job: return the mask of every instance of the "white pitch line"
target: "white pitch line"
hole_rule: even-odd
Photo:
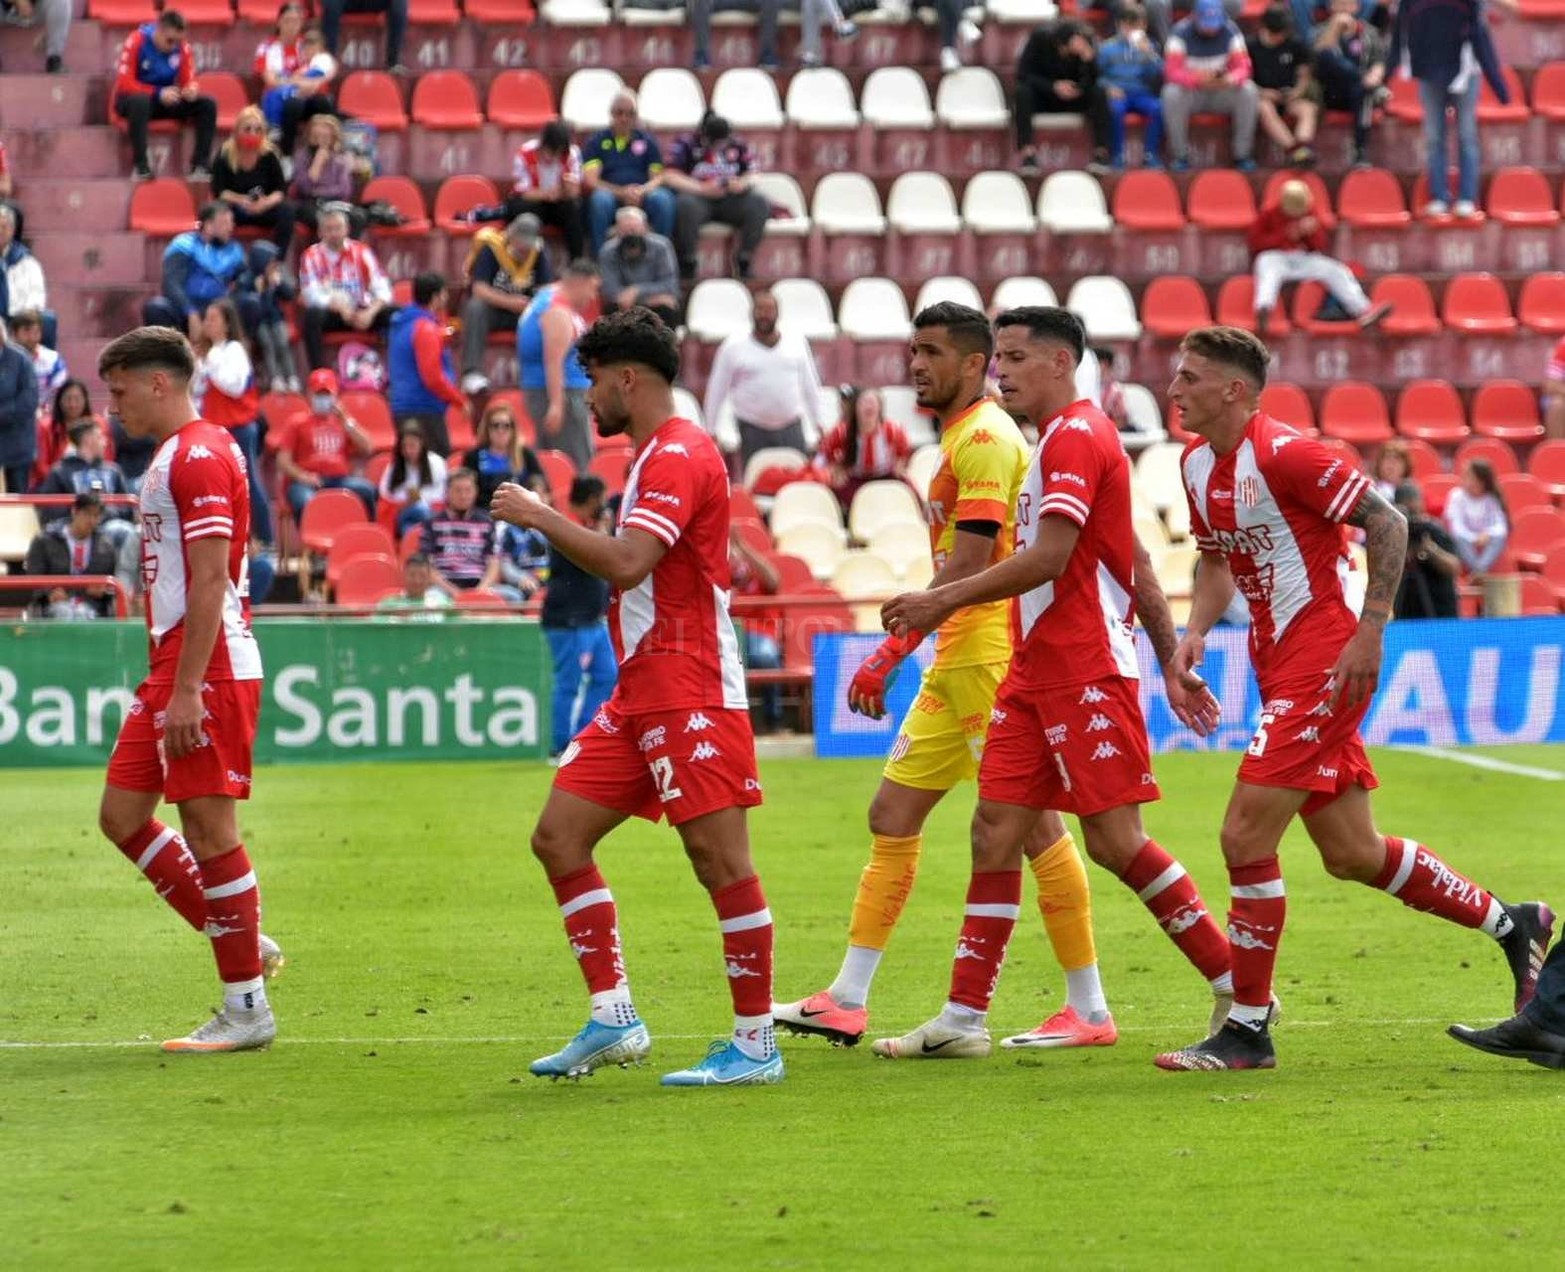
[[[1395,748],[1404,751],[1502,773],[1554,782],[1565,781],[1565,772],[1516,764],[1479,754],[1431,746],[1410,745]]]

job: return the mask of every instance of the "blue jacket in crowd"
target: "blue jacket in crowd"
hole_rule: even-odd
[[[36,412],[38,399],[37,376],[33,363],[20,346],[8,343],[0,347],[0,467],[13,467],[33,464],[37,454]]]
[[[168,245],[163,258],[163,294],[182,314],[200,312],[213,301],[227,297],[237,284],[244,282],[248,274],[247,254],[242,246],[232,240],[222,243],[204,239],[198,229],[178,234]]]
[[[423,321],[438,325],[438,320],[432,311],[409,303],[396,311],[390,322],[388,338],[388,397],[393,415],[398,418],[408,415],[444,415],[448,403],[425,385],[419,371],[413,343],[416,326]],[[448,349],[442,349],[441,360],[447,378],[454,380],[455,376],[451,355]]]
[[[1121,35],[1104,42],[1097,54],[1100,81],[1104,86],[1116,88],[1127,94],[1157,95],[1162,85],[1162,59],[1155,46],[1150,41],[1143,47],[1137,47]]]

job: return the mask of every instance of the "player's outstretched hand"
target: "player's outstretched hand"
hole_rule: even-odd
[[[168,759],[179,759],[194,752],[202,743],[202,723],[205,711],[200,690],[189,691],[176,689],[169,700],[164,719],[164,750]]]
[[[1329,706],[1334,711],[1340,706],[1351,709],[1371,698],[1377,689],[1382,657],[1382,647],[1379,632],[1373,629],[1361,627],[1343,649],[1331,674],[1331,695]]]
[[[493,498],[490,511],[493,518],[524,528],[533,528],[549,506],[534,492],[518,484],[505,482],[498,487]]]
[[[895,636],[904,636],[913,632],[924,633],[935,631],[951,612],[933,589],[901,594],[882,604],[881,616],[884,629]]]
[[[1200,737],[1206,737],[1216,729],[1221,719],[1221,705],[1202,678],[1193,672],[1179,673],[1171,666],[1164,669],[1166,696],[1172,711],[1178,720]]]

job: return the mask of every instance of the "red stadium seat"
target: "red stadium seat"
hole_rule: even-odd
[[[1524,282],[1518,300],[1518,316],[1522,324],[1531,331],[1547,334],[1565,334],[1565,272],[1547,272],[1530,275]]]
[[[462,236],[474,233],[477,227],[473,223],[459,218],[463,214],[482,204],[494,204],[499,202],[500,196],[495,184],[486,177],[470,175],[452,176],[442,183],[436,194],[433,216],[436,225],[450,234]]]
[[[605,483],[607,496],[610,497],[623,492],[632,456],[619,448],[595,454],[590,462],[588,472],[602,479]]]
[[[1458,448],[1453,460],[1453,469],[1458,475],[1469,461],[1480,459],[1490,464],[1497,475],[1522,471],[1521,467],[1513,448],[1504,440],[1479,435],[1469,439]]]
[[[1253,275],[1247,272],[1229,276],[1218,291],[1216,319],[1219,324],[1233,326],[1252,332],[1256,331],[1253,299],[1254,291]],[[1273,309],[1268,330],[1264,335],[1269,338],[1280,338],[1289,335],[1292,330],[1285,311],[1285,306],[1279,305]]]
[[[1263,209],[1277,202],[1282,184],[1292,180],[1302,181],[1310,188],[1314,201],[1314,214],[1326,230],[1336,229],[1337,219],[1330,193],[1318,172],[1284,169],[1275,172],[1266,182],[1259,204]]]
[[[1399,440],[1411,466],[1411,474],[1414,480],[1423,482],[1433,476],[1443,472],[1443,462],[1439,452],[1429,443],[1420,439],[1403,436]]]
[[[1445,505],[1450,493],[1460,483],[1457,474],[1441,472],[1420,480],[1424,497],[1426,511],[1429,515],[1438,517],[1443,513]]]
[[[461,15],[457,7],[456,0],[409,0],[409,22],[414,24],[437,25],[454,25],[460,21]]]
[[[484,121],[477,89],[465,72],[458,70],[437,70],[424,73],[415,81],[411,106],[411,116],[414,123],[435,130],[476,130],[482,127]]]
[[[1186,223],[1178,189],[1171,177],[1163,171],[1139,169],[1127,171],[1115,186],[1112,203],[1112,215],[1117,224],[1126,229],[1141,231],[1172,231],[1182,229]]]
[[[1531,442],[1544,436],[1536,395],[1531,387],[1517,380],[1486,381],[1477,389],[1473,405],[1473,427],[1477,434],[1510,442]]]
[[[125,27],[136,26],[155,20],[157,13],[153,0],[88,0],[87,16],[105,26]]]
[[[408,558],[422,550],[423,528],[419,526],[414,526],[403,533],[400,537],[398,543],[398,562],[404,565]]]
[[[361,205],[381,200],[392,205],[406,220],[399,226],[373,226],[371,232],[379,237],[421,237],[429,233],[431,226],[422,193],[417,183],[405,176],[388,175],[373,178],[365,186],[360,196]]]
[[[232,0],[182,0],[177,6],[190,26],[217,26],[226,27],[233,24],[235,17]],[[207,81],[207,73],[203,73],[200,80],[204,89]],[[158,8],[176,7],[172,5],[159,4]]]
[[[323,554],[328,552],[337,534],[348,526],[369,524],[365,506],[358,496],[345,489],[328,489],[317,492],[305,506],[299,527],[301,541],[308,550]]]
[[[530,0],[465,0],[464,8],[467,18],[472,22],[485,24],[532,25],[536,15],[534,7]]]
[[[798,671],[812,671],[814,667],[814,637],[818,634],[833,632],[852,632],[854,628],[852,612],[833,589],[818,586],[810,589],[796,589],[795,594],[816,597],[818,603],[791,606],[784,610],[784,663],[787,668]]]
[[[1391,74],[1387,81],[1392,95],[1386,106],[1387,113],[1394,119],[1407,124],[1422,125],[1423,109],[1417,81],[1399,74]]]
[[[1508,548],[1523,569],[1541,570],[1546,555],[1555,545],[1565,540],[1565,519],[1555,509],[1533,507],[1512,514]]]
[[[553,90],[548,79],[539,72],[529,69],[503,71],[491,83],[487,100],[487,115],[490,121],[503,127],[534,131],[559,114]]]
[[[1400,184],[1392,173],[1381,169],[1351,170],[1344,178],[1339,191],[1338,211],[1342,222],[1358,228],[1401,228],[1410,224],[1411,216]]]
[[[328,584],[334,586],[345,562],[360,555],[380,556],[393,563],[396,549],[392,536],[383,526],[372,522],[341,526],[334,534],[327,554],[326,575]]]
[[[742,486],[734,484],[730,491],[730,514],[731,522],[748,521],[765,522],[751,493]]]
[[[338,95],[338,106],[343,115],[363,120],[386,132],[405,132],[410,124],[404,108],[401,90],[396,79],[382,71],[354,71],[343,80]]]
[[[1533,81],[1532,107],[1534,113],[1551,122],[1565,121],[1565,62],[1553,61],[1538,68],[1534,74]],[[1564,10],[1560,16],[1565,16]]]
[[[1565,539],[1551,548],[1545,551],[1540,571],[1543,580],[1549,584],[1560,609],[1565,610]]]
[[[189,185],[184,179],[161,178],[138,184],[133,188],[129,212],[129,229],[158,237],[171,237],[195,227],[196,207]]]
[[[485,588],[458,589],[453,599],[457,607],[463,609],[488,610],[504,610],[510,608],[510,602],[498,593]]]
[[[1443,306],[1443,318],[1447,327],[1471,334],[1509,335],[1517,331],[1517,325],[1504,285],[1491,273],[1465,273],[1457,276],[1447,285]]]
[[[1540,575],[1528,573],[1521,578],[1521,616],[1552,616],[1558,613],[1561,607],[1558,596],[1551,583]]]
[[[1504,226],[1546,227],[1557,225],[1561,218],[1548,182],[1537,169],[1529,167],[1506,167],[1495,173],[1490,183],[1487,204],[1488,214]]]
[[[771,555],[775,550],[775,545],[769,532],[763,521],[759,519],[735,518],[731,516],[730,523],[733,532],[746,547],[759,555]],[[603,456],[594,456],[594,471],[598,460]],[[623,470],[617,480],[623,485]]]
[[[566,453],[553,449],[541,448],[535,451],[546,480],[557,502],[563,504],[571,485],[578,473],[574,460]]]
[[[213,98],[218,107],[217,126],[220,133],[231,132],[239,111],[251,103],[248,91],[240,77],[232,73],[219,71],[208,71],[200,74],[199,83],[202,93]],[[189,21],[193,21],[187,9],[182,4],[181,9]]]
[[[1542,508],[1553,512],[1553,501],[1549,491],[1538,479],[1527,472],[1501,475],[1498,479],[1501,493],[1505,501],[1508,513],[1514,519],[1519,513],[1532,508]],[[1565,522],[1560,533],[1565,537]]]
[[[345,390],[340,396],[340,403],[344,411],[352,416],[374,445],[376,451],[392,451],[396,445],[396,430],[389,406],[384,396],[377,392],[354,390]]]
[[[1406,438],[1418,439],[1433,445],[1455,445],[1469,436],[1463,403],[1455,388],[1448,381],[1427,379],[1410,382],[1398,395],[1396,411],[1396,432]]]
[[[1327,294],[1322,284],[1312,281],[1307,281],[1298,285],[1294,292],[1292,304],[1292,320],[1295,327],[1309,334],[1324,335],[1351,335],[1360,331],[1357,324],[1352,318],[1332,319],[1317,319],[1317,314],[1326,300]]]
[[[1384,335],[1403,336],[1436,335],[1443,329],[1429,285],[1419,276],[1404,274],[1387,274],[1376,279],[1369,293],[1373,304],[1388,302],[1394,307],[1383,320],[1379,329]]]
[[[476,434],[473,421],[468,410],[457,406],[448,406],[445,416],[448,438],[452,453],[459,455],[476,447]]]
[[[1156,277],[1148,286],[1142,300],[1142,324],[1153,336],[1164,339],[1180,340],[1194,328],[1213,325],[1211,311],[1204,291],[1195,279],[1184,275]]]
[[[307,412],[309,408],[303,395],[280,391],[271,391],[262,395],[259,403],[260,413],[267,425],[266,445],[269,450],[275,450],[283,435],[283,429],[296,415]]]
[[[1230,169],[1207,169],[1196,174],[1188,190],[1188,217],[1191,223],[1202,229],[1222,231],[1247,231],[1258,215],[1253,190],[1245,175]]]
[[[238,0],[237,6],[239,19],[252,26],[270,29],[275,22],[280,3],[275,3],[271,0]],[[312,6],[306,2],[306,15],[309,16]]]
[[[1323,399],[1320,416],[1322,432],[1328,437],[1359,445],[1377,445],[1390,440],[1393,435],[1385,399],[1378,388],[1371,384],[1357,381],[1348,381],[1330,386]]]
[[[1555,439],[1543,442],[1534,449],[1528,461],[1527,471],[1538,479],[1556,501],[1565,503],[1565,440]]]
[[[810,565],[801,558],[787,553],[768,553],[768,560],[779,573],[779,592],[790,594],[817,587]]]
[[[1283,381],[1272,381],[1267,384],[1260,396],[1260,409],[1268,415],[1308,435],[1318,435],[1313,406],[1304,390],[1296,384]]]
[[[1488,123],[1525,123],[1531,115],[1524,86],[1517,72],[1509,66],[1502,65],[1502,71],[1510,99],[1509,104],[1501,104],[1485,77],[1480,76],[1480,96],[1477,111],[1477,118],[1480,125]]]
[[[343,561],[335,580],[331,582],[333,598],[337,604],[347,606],[373,606],[389,594],[400,592],[402,587],[402,571],[394,557],[380,554],[359,554]]]

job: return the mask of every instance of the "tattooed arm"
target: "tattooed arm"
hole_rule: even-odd
[[[1368,581],[1357,630],[1342,652],[1333,671],[1334,684],[1331,705],[1334,709],[1339,703],[1352,707],[1370,698],[1378,686],[1383,630],[1391,615],[1405,564],[1408,530],[1404,516],[1373,488],[1368,489],[1345,521],[1365,531]]]
[[[1146,548],[1136,536],[1133,579],[1135,610],[1147,634],[1164,676],[1168,702],[1176,717],[1199,736],[1207,736],[1220,723],[1221,707],[1201,677],[1188,667],[1180,671],[1175,662],[1178,637],[1172,613]]]

